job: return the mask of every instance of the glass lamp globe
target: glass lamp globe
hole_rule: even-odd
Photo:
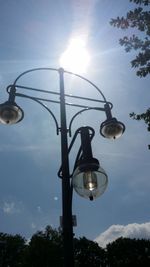
[[[4,124],[13,124],[17,123],[22,120],[24,116],[24,112],[23,111],[15,102],[10,102],[8,101],[0,105],[0,122]]]
[[[125,127],[123,123],[119,121],[115,118],[110,118],[112,119],[108,119],[102,123],[100,128],[100,132],[102,136],[107,138],[110,139],[115,139],[121,137],[119,136],[123,136],[122,135],[125,130]]]
[[[72,182],[73,182],[73,186],[75,190],[81,197],[88,198],[91,200],[92,200],[102,195],[106,189],[107,187],[108,182],[108,178],[106,173],[103,168],[102,169],[99,165],[95,170],[95,165],[92,163],[88,164],[86,169],[86,165],[81,163],[76,169],[73,175]]]

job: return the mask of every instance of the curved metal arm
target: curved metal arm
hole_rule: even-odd
[[[101,95],[104,101],[107,102],[107,101],[104,95],[100,89],[92,82],[88,79],[78,74],[68,71],[65,70],[61,68],[58,69],[54,68],[47,68],[43,67],[45,68],[36,68],[30,69],[20,74],[15,80],[13,84],[15,86],[17,82],[20,78],[28,73],[36,71],[46,71],[44,70],[51,71],[55,71],[59,73],[63,71],[65,73],[73,75],[80,78],[81,79],[87,82],[95,88]]]
[[[101,95],[105,102],[107,102],[107,101],[104,95],[100,89],[92,82],[86,78],[78,74],[64,70],[64,72],[75,76],[80,78],[84,80],[93,86]]]
[[[15,80],[13,84],[16,85],[17,82],[20,78],[28,73],[36,71],[45,71],[43,70],[57,71],[58,73],[58,69],[54,68],[32,68],[34,69],[30,69],[20,74]]]
[[[69,132],[69,136],[71,137],[71,130],[72,124],[75,118],[80,114],[86,111],[91,110],[97,110],[106,112],[105,105],[104,108],[96,107],[91,107],[85,108],[79,111],[74,115],[70,121],[69,126],[69,130],[68,128]],[[112,109],[113,105],[111,102],[106,102],[110,105],[110,109]]]
[[[53,118],[56,126],[56,132],[58,136],[59,133],[59,129],[60,129],[56,118],[52,111],[43,103],[39,100],[33,97],[26,95],[18,93],[15,93],[16,96],[21,97],[27,98],[32,100],[36,102],[45,108],[50,114]]]

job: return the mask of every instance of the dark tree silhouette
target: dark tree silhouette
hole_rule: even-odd
[[[146,267],[150,266],[150,241],[148,240],[139,240],[127,238],[120,238],[110,244],[108,244],[106,248],[107,252],[107,261],[108,259],[107,265],[113,267],[131,267],[135,266],[138,267],[142,267],[140,266]]]
[[[44,231],[39,231],[32,236],[30,242],[27,243],[25,239],[19,235],[12,235],[0,233],[0,267],[59,267],[63,267],[63,260],[62,237],[60,230],[53,229],[48,225]],[[132,267],[134,266],[139,267],[143,266],[148,267],[150,266],[150,240],[139,240],[127,238],[120,238],[113,242],[107,245],[105,249],[99,247],[97,243],[86,238],[83,237],[78,239],[74,237],[74,247],[75,263],[75,267]]]
[[[26,251],[25,239],[19,235],[12,235],[1,233],[0,234],[0,266],[3,267],[24,267],[25,259],[24,261],[25,249]]]
[[[98,246],[98,245],[96,242],[92,241],[89,240],[84,237],[83,237],[79,239],[75,239],[75,260],[76,264],[75,267],[84,267],[103,267],[107,265],[105,265],[106,259],[106,255],[105,250]]]
[[[60,232],[54,229],[53,229],[49,226],[47,226],[45,230],[46,231],[38,231],[37,233],[33,235],[29,244],[28,261],[28,266],[37,267],[47,267],[51,266],[56,267],[61,267],[63,264],[62,244],[62,236]]]

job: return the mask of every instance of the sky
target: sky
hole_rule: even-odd
[[[24,71],[38,67],[46,67],[59,68],[59,59],[68,46],[70,39],[79,36],[84,38],[90,57],[90,63],[84,76],[96,84],[103,92],[107,100],[113,103],[112,115],[125,124],[126,130],[121,138],[113,141],[105,139],[99,134],[99,126],[105,119],[103,112],[91,111],[79,116],[75,120],[72,127],[72,134],[78,128],[84,125],[88,125],[94,128],[96,133],[92,143],[93,153],[107,173],[109,181],[107,191],[100,197],[93,201],[82,198],[74,192],[73,201],[73,212],[77,217],[77,226],[73,229],[77,237],[84,236],[92,240],[96,240],[102,246],[120,236],[150,238],[150,186],[149,173],[150,163],[149,159],[150,153],[148,149],[149,135],[144,122],[133,121],[129,116],[130,112],[140,113],[149,107],[149,77],[141,78],[137,77],[134,69],[131,69],[130,61],[134,58],[136,52],[126,53],[117,40],[127,33],[112,27],[109,23],[111,19],[125,14],[129,9],[135,6],[127,0],[92,0],[58,0],[54,1],[48,0],[0,0],[0,99],[1,103],[5,102],[8,98],[5,88],[13,82],[18,75]],[[55,228],[59,227],[60,221],[62,200],[61,189],[61,180],[56,176],[60,166],[60,136],[56,135],[55,125],[49,114],[36,103],[17,97],[16,101],[24,111],[24,119],[19,123],[11,126],[0,124],[0,231],[13,234],[20,234],[29,239],[37,231],[45,228],[47,224]],[[52,72],[45,72],[30,73],[19,80],[19,84],[54,91],[59,90],[58,76]],[[80,79],[67,76],[65,80],[65,89],[67,93],[95,98],[99,97],[97,91]],[[67,123],[78,109],[67,107]],[[59,121],[59,106],[50,103],[50,107]],[[69,158],[71,167],[75,159],[78,142]],[[133,30],[129,30],[128,34],[133,34]]]

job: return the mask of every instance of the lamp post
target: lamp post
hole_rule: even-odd
[[[19,107],[15,101],[16,97],[20,97],[32,100],[36,102],[45,108],[53,118],[56,126],[56,133],[61,136],[61,166],[58,172],[58,176],[62,179],[62,228],[64,247],[64,267],[74,267],[73,238],[72,202],[73,187],[80,196],[91,199],[92,200],[100,196],[105,190],[107,186],[108,180],[107,174],[100,165],[98,160],[93,157],[91,141],[95,133],[94,129],[88,126],[77,129],[69,145],[69,139],[72,135],[72,124],[75,118],[80,114],[89,110],[95,110],[103,112],[106,114],[106,120],[100,125],[100,132],[102,136],[110,139],[114,139],[119,137],[124,133],[125,127],[123,123],[119,122],[116,118],[112,117],[111,110],[113,106],[111,102],[108,102],[102,92],[94,83],[82,76],[65,70],[61,68],[60,69],[50,68],[34,68],[21,73],[15,80],[13,84],[9,85],[6,90],[9,96],[8,101],[0,105],[0,122],[9,125],[20,122],[24,116],[23,110]],[[59,92],[49,91],[17,84],[21,77],[30,73],[40,71],[53,71],[58,73],[59,83]],[[82,79],[96,89],[99,93],[101,98],[100,100],[74,95],[65,94],[64,77],[65,74],[73,75],[80,79]],[[70,172],[69,159],[69,154],[76,139],[80,135],[81,139],[81,145],[79,148],[75,161],[72,173]],[[39,92],[57,96],[59,98],[58,101],[46,98],[43,98],[26,94],[20,93],[19,89],[25,89],[30,91]],[[52,102],[60,105],[60,126],[55,115],[50,108],[45,105],[45,102]],[[89,101],[96,102],[98,106],[85,105],[81,104],[72,104],[67,102],[65,98],[71,98]],[[78,110],[73,116],[68,125],[66,113],[66,106],[75,106]]]

